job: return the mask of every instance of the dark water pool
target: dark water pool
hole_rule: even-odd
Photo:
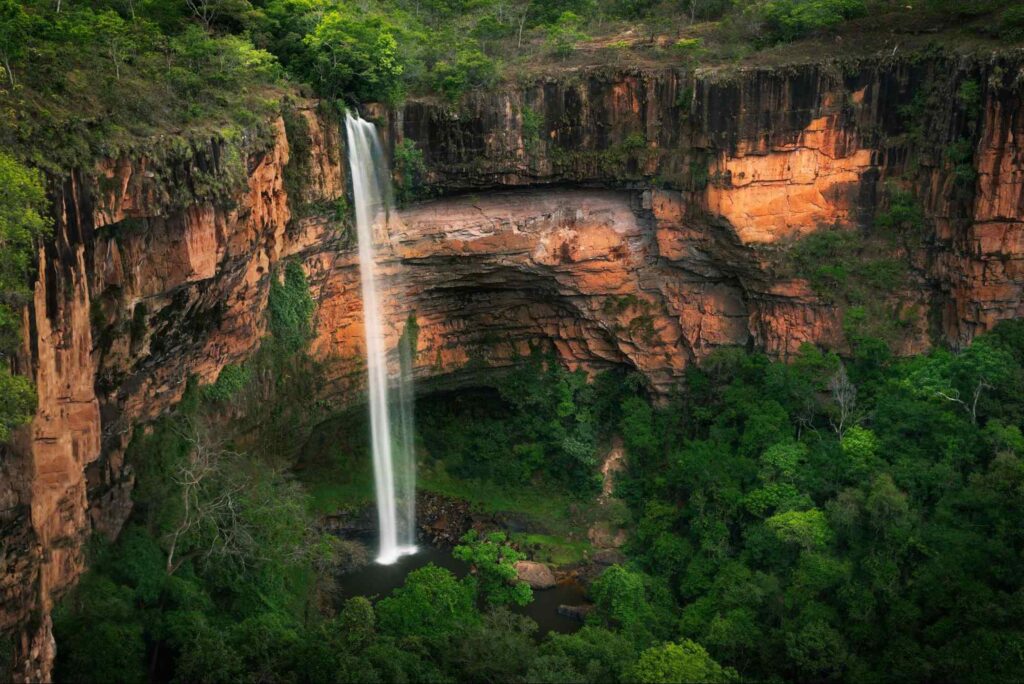
[[[402,585],[407,574],[430,563],[448,569],[461,578],[469,572],[469,565],[452,557],[450,550],[429,545],[421,545],[415,555],[402,557],[392,565],[380,565],[372,563],[360,569],[342,576],[339,581],[343,598],[366,596],[374,600],[385,597],[395,588]],[[558,605],[580,605],[586,602],[582,587],[574,583],[558,585],[550,590],[534,590],[534,599],[527,607],[513,607],[514,611],[532,618],[539,625],[538,636],[545,636],[548,632],[571,633],[582,627],[580,622],[557,613]]]

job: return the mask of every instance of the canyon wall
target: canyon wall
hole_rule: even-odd
[[[892,254],[909,265],[910,278],[882,299],[902,311],[918,311],[893,344],[904,353],[921,351],[938,339],[959,347],[1000,319],[1024,315],[1024,118],[1021,55],[966,60],[934,54],[928,58],[741,70],[576,73],[465,97],[458,105],[428,99],[411,101],[398,111],[374,110],[392,145],[408,139],[423,153],[423,177],[406,179],[427,199],[396,213],[389,232],[380,232],[391,308],[386,315],[391,348],[413,315],[419,328],[415,373],[428,384],[471,383],[538,345],[555,350],[568,365],[590,369],[622,365],[644,373],[657,393],[670,390],[687,365],[725,344],[755,347],[784,358],[806,341],[845,352],[843,305],[791,274],[784,257],[797,238],[826,225],[871,236],[873,216],[890,206],[896,187],[912,194],[925,220],[923,233],[902,238]],[[212,382],[225,364],[243,362],[263,338],[268,287],[284,259],[301,259],[317,300],[315,353],[330,361],[329,394],[353,400],[361,385],[362,323],[358,267],[342,202],[347,181],[337,119],[310,101],[288,104],[281,119],[240,140],[202,140],[170,153],[143,153],[101,163],[54,184],[55,239],[42,250],[34,298],[25,311],[25,347],[17,368],[36,379],[40,410],[0,460],[0,630],[12,636],[16,677],[47,680],[54,654],[49,611],[85,568],[84,543],[93,532],[115,537],[131,510],[132,471],[123,456],[133,428],[174,405],[191,375]]]

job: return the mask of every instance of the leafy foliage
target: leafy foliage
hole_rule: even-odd
[[[278,82],[282,70],[272,54],[254,47],[246,38],[229,33],[214,35],[194,24],[186,3],[122,2],[115,0],[81,3],[6,0],[0,8],[0,29],[6,86],[0,89],[4,115],[0,120],[0,141],[19,156],[48,171],[61,172],[75,166],[87,166],[97,155],[115,156],[152,133],[211,123],[214,130],[256,126],[273,108],[266,95]]]
[[[740,352],[720,351],[687,377],[687,403],[652,411],[632,397],[622,402],[621,423],[629,453],[629,473],[618,492],[628,499],[638,521],[630,549],[642,569],[668,582],[681,604],[680,635],[705,647],[711,658],[753,679],[821,680],[893,676],[923,682],[940,675],[977,681],[999,681],[1022,667],[1019,658],[996,644],[1018,643],[1022,637],[1012,597],[1020,591],[1020,535],[1005,524],[1023,514],[1018,500],[1003,493],[1024,483],[1019,438],[1024,411],[1019,400],[1024,373],[1018,348],[1022,323],[1005,322],[958,355],[943,351],[900,361],[882,357],[856,358],[840,369],[809,348],[788,366]],[[835,376],[847,373],[857,392],[837,393]],[[840,431],[837,402],[845,401],[852,423]],[[600,605],[606,603],[599,583],[593,589]],[[969,608],[961,599],[970,592]]]
[[[753,13],[764,25],[768,40],[773,41],[790,41],[803,36],[812,31],[837,25],[849,19],[861,16],[867,13],[867,6],[864,0],[759,0],[748,5],[747,11]]]
[[[403,68],[398,59],[398,45],[395,35],[380,16],[368,15],[353,7],[325,12],[313,31],[302,40],[311,53],[313,80],[321,93],[330,98],[353,97],[358,101],[376,100],[395,103],[402,94],[401,76]]]
[[[461,544],[453,549],[453,557],[469,563],[477,570],[481,592],[488,603],[495,605],[515,604],[521,606],[528,604],[534,598],[529,584],[518,580],[515,563],[526,558],[525,554],[519,552],[507,543],[506,534],[499,532],[491,533],[481,538],[475,530],[471,530],[460,540]]]
[[[36,395],[31,382],[26,378],[10,374],[8,361],[16,351],[20,342],[21,319],[18,312],[29,296],[28,284],[39,241],[47,235],[51,223],[43,214],[46,202],[41,175],[19,163],[6,153],[0,151],[0,360],[7,360],[0,372],[0,442],[8,441],[11,429],[30,420],[36,408]],[[12,12],[12,7],[0,7],[0,12]]]
[[[432,565],[415,571],[391,595],[375,601],[358,597],[323,613],[312,607],[320,550],[332,546],[302,534],[307,525],[297,491],[268,461],[229,456],[199,501],[234,491],[252,543],[229,555],[208,534],[224,524],[212,518],[188,532],[180,548],[187,559],[169,572],[169,542],[182,517],[179,466],[194,456],[196,441],[185,419],[220,410],[209,390],[188,393],[177,417],[162,420],[128,454],[137,468],[136,517],[113,548],[101,550],[91,572],[56,613],[60,677],[94,670],[115,679],[138,679],[152,662],[166,662],[179,680],[330,679],[619,682],[879,679],[895,674],[908,681],[930,681],[950,673],[959,680],[1003,682],[1019,672],[1022,616],[1014,597],[1021,592],[1024,456],[1024,323],[1004,323],[958,355],[943,351],[903,360],[880,356],[841,360],[807,346],[787,365],[739,350],[721,350],[687,373],[683,394],[661,407],[652,406],[628,377],[599,375],[585,404],[597,424],[618,426],[628,451],[628,469],[616,490],[634,515],[627,564],[610,566],[589,588],[594,608],[580,632],[535,640],[536,624],[503,608],[530,594],[515,581],[514,562],[521,557],[502,534],[468,536],[454,554],[476,566],[467,579]],[[547,367],[541,355],[501,383],[507,406],[568,406],[567,373]],[[239,402],[263,373],[255,366],[247,383],[226,401]]]
[[[275,277],[271,281],[268,303],[269,328],[274,340],[289,353],[297,352],[303,348],[312,337],[312,316],[315,305],[310,295],[307,279],[301,265],[295,261],[289,261],[284,268],[283,281]]]
[[[523,485],[536,476],[568,486],[576,492],[594,491],[599,485],[597,466],[598,439],[609,426],[599,415],[616,402],[618,393],[629,390],[620,383],[621,376],[616,375],[594,385],[588,384],[585,373],[567,371],[554,358],[536,351],[515,369],[496,382],[494,389],[460,393],[433,400],[418,408],[418,422],[428,451],[444,463],[448,471],[462,478],[491,480],[512,485]]]
[[[251,379],[251,371],[249,367],[230,364],[223,367],[215,383],[205,388],[206,397],[213,401],[227,401],[244,389]]]
[[[689,640],[683,640],[680,644],[670,643],[645,650],[630,672],[630,678],[634,681],[646,684],[668,684],[678,682],[727,682],[739,680],[735,672],[730,669],[724,669],[714,661],[703,647]]]
[[[395,198],[399,206],[405,206],[426,194],[424,185],[425,181],[426,171],[422,150],[418,148],[413,140],[406,138],[396,145],[393,153],[395,182]]]

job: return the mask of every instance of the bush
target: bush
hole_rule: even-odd
[[[702,38],[680,38],[672,45],[672,49],[675,54],[686,60],[694,59],[704,52],[704,43]]]
[[[398,102],[403,92],[402,75],[403,67],[398,58],[398,44],[393,31],[380,17],[363,13],[353,9],[344,11],[334,10],[326,13],[313,31],[304,38],[304,43],[311,52],[312,76],[321,94],[329,98],[350,98],[360,102],[374,100],[390,103]]]
[[[730,668],[724,668],[712,659],[706,650],[698,644],[689,640],[683,640],[680,644],[670,643],[648,649],[641,654],[638,661],[628,674],[629,681],[638,682],[642,684],[670,684],[682,682],[700,682],[711,683],[732,682],[740,680],[737,673]]]
[[[998,31],[1001,39],[1010,42],[1019,42],[1024,41],[1024,6],[1008,7],[1000,16],[998,23]]]
[[[762,23],[768,42],[786,42],[795,40],[813,31],[831,27],[839,24],[846,20],[865,15],[867,8],[864,0],[761,0],[751,5],[748,10]]]
[[[49,233],[50,221],[44,215],[46,201],[41,174],[20,164],[12,157],[0,150],[0,271],[0,362],[4,366],[0,371],[0,443],[10,439],[10,429],[30,421],[36,407],[36,395],[31,381],[26,378],[9,374],[5,359],[16,352],[20,342],[21,318],[17,311],[26,302],[29,292],[26,284],[34,268],[35,246]]]
[[[308,282],[301,265],[296,261],[289,261],[285,267],[283,283],[276,275],[272,276],[268,302],[269,328],[273,337],[287,353],[296,352],[303,348],[312,337],[312,315],[315,305],[309,292]]]
[[[426,168],[422,151],[416,145],[415,141],[406,138],[395,146],[394,155],[395,197],[399,206],[404,207],[424,194],[424,184],[426,173]]]
[[[575,48],[576,43],[587,39],[587,35],[581,30],[582,18],[569,10],[560,15],[556,22],[547,27],[547,45],[552,53],[561,57],[565,57],[571,54]]]
[[[251,372],[248,367],[229,364],[223,367],[215,383],[205,388],[205,395],[209,400],[220,402],[227,401],[239,393],[248,383],[251,377]]]
[[[477,48],[468,47],[458,49],[453,60],[441,60],[434,66],[434,77],[435,87],[450,100],[455,101],[468,89],[491,86],[497,78],[497,70],[495,62]]]

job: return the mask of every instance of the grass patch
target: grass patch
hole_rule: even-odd
[[[560,536],[526,533],[513,533],[511,538],[520,548],[528,553],[531,559],[560,566],[573,564],[583,561],[593,548],[588,541],[574,541]]]
[[[355,473],[340,467],[332,470],[306,474],[311,477],[300,477],[310,496],[310,509],[317,514],[329,514],[345,508],[358,507],[371,503],[374,499],[374,483],[370,467]]]
[[[553,535],[566,537],[584,530],[590,513],[590,505],[568,496],[565,492],[540,486],[512,487],[483,480],[460,480],[447,473],[442,462],[421,465],[418,482],[419,489],[450,497],[466,500],[479,512],[489,514],[503,513],[521,515]]]

